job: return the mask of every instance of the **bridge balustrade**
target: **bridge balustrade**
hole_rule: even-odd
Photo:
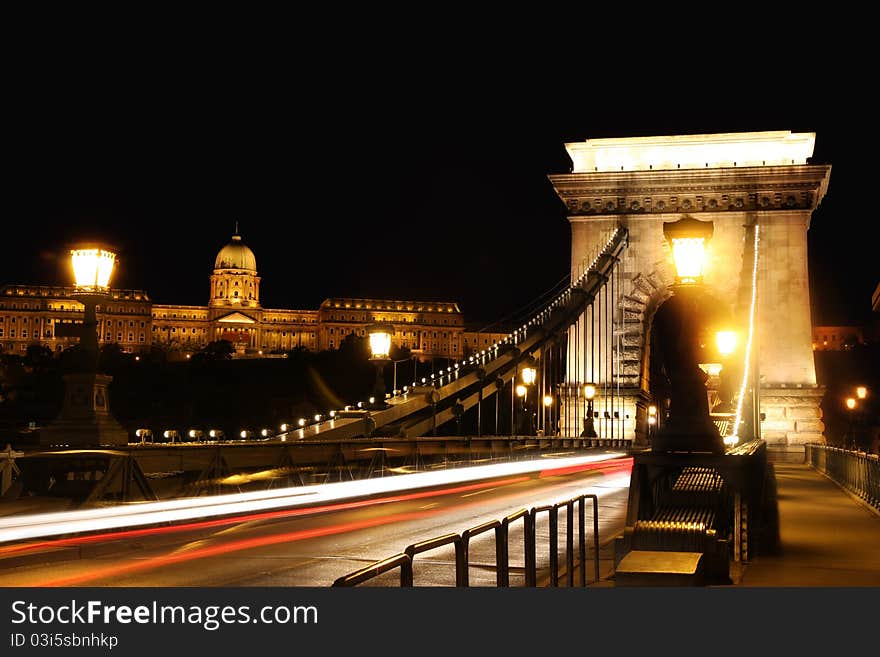
[[[820,444],[806,444],[805,449],[805,461],[818,471],[824,474],[844,488],[861,499],[874,508],[880,510],[880,456],[863,452],[857,452]]]
[[[567,513],[565,551],[567,585],[573,588],[577,569],[579,586],[587,587],[586,512],[586,500],[591,499],[593,507],[593,583],[600,579],[599,562],[598,497],[593,494],[584,494],[550,505],[518,510],[502,519],[490,521],[468,529],[460,534],[449,534],[426,540],[406,547],[404,551],[336,579],[332,587],[350,587],[359,585],[397,568],[401,569],[400,586],[405,587],[414,585],[413,567],[415,555],[451,545],[455,548],[455,587],[469,587],[470,552],[469,547],[472,537],[495,530],[496,587],[508,587],[510,568],[510,527],[519,520],[523,520],[524,568],[525,587],[537,586],[538,577],[537,560],[538,545],[536,527],[539,514],[547,513],[549,520],[548,548],[550,569],[548,586],[559,586],[559,553],[558,548],[559,510],[565,508]],[[574,542],[575,509],[576,505],[578,530],[577,559]]]

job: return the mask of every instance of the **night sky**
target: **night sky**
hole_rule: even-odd
[[[140,85],[31,85],[14,100],[5,155],[12,168],[5,182],[4,257],[0,265],[0,283],[68,283],[67,248],[78,240],[98,238],[116,247],[120,263],[113,286],[146,290],[155,302],[205,305],[215,255],[231,236],[235,222],[257,258],[263,307],[315,309],[328,296],[458,300],[467,320],[479,326],[514,317],[567,275],[570,251],[568,221],[546,175],[569,170],[564,142],[600,137],[771,130],[814,131],[818,135],[813,162],[833,164],[828,195],[814,215],[809,237],[813,317],[816,324],[849,323],[870,318],[871,293],[880,279],[875,236],[865,231],[878,223],[868,202],[874,194],[858,115],[842,120],[801,91],[782,102],[728,104],[716,115],[700,103],[642,99],[639,103],[573,102],[557,89],[535,90],[510,84],[460,87],[450,83],[406,87],[389,83],[290,88],[259,78],[225,86],[212,77],[210,82],[148,80]]]

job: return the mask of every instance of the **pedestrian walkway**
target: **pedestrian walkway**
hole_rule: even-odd
[[[788,460],[776,460],[771,457],[776,476],[781,547],[778,554],[758,555],[732,574],[735,586],[752,587],[861,587],[880,586],[880,512],[872,508],[805,463]]]

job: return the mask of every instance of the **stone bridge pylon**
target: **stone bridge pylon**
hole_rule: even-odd
[[[703,283],[715,316],[738,327],[738,349],[744,347],[751,317],[754,324],[751,346],[755,366],[761,437],[773,448],[800,449],[805,442],[824,442],[820,405],[824,390],[817,385],[812,347],[807,241],[811,216],[828,189],[831,165],[811,163],[815,133],[763,132],[601,139],[565,144],[573,165],[569,173],[548,176],[566,208],[571,227],[572,278],[576,278],[618,224],[627,228],[630,240],[604,308],[586,312],[569,334],[566,382],[572,386],[590,381],[596,384],[596,409],[601,412],[608,396],[616,397],[613,408],[618,414],[617,434],[643,445],[647,437],[647,406],[652,403],[651,330],[655,314],[670,296],[675,276],[671,250],[664,237],[663,224],[689,217],[713,224],[713,235],[707,246]],[[563,433],[577,435],[580,426],[562,426]]]

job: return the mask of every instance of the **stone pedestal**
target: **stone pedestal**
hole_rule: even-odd
[[[115,446],[128,444],[128,432],[110,415],[108,387],[112,380],[111,376],[90,372],[64,375],[65,394],[61,412],[52,424],[40,432],[40,446],[96,447],[101,446]]]
[[[760,407],[766,418],[761,424],[761,436],[766,442],[769,449],[788,451],[803,451],[804,444],[809,443],[826,444],[821,406],[825,391],[824,386],[812,385],[799,385],[789,386],[780,384],[772,386],[762,386],[760,394]]]

